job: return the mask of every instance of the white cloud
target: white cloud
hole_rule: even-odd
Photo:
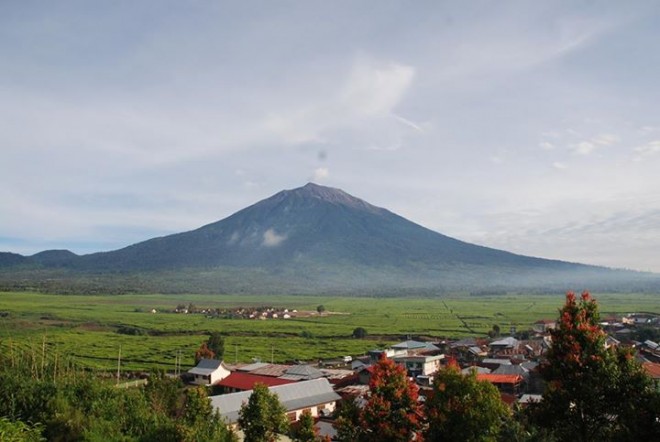
[[[287,235],[280,235],[275,232],[274,229],[269,229],[264,232],[263,237],[263,241],[262,245],[268,247],[275,247],[282,243],[283,241],[287,239]]]
[[[391,114],[392,117],[406,126],[407,126],[419,132],[424,132],[424,129],[419,125],[407,119],[396,114]]]
[[[646,157],[655,155],[660,153],[660,139],[655,141],[651,141],[644,145],[637,147],[632,150],[637,154],[634,160],[639,161]]]
[[[545,141],[539,144],[540,148],[544,150],[551,150],[555,149],[555,145],[549,142]]]
[[[604,146],[608,146],[616,143],[620,140],[617,136],[610,134],[600,134],[592,139],[591,141],[596,144]]]
[[[588,141],[582,141],[582,142],[574,144],[569,145],[569,149],[575,153],[581,155],[589,155],[599,147],[592,142]]]
[[[327,142],[327,133],[335,130],[351,127],[367,132],[371,130],[370,121],[393,117],[398,121],[418,130],[422,130],[417,124],[392,113],[411,85],[415,72],[413,67],[393,62],[381,63],[360,60],[355,63],[342,85],[335,89],[335,93],[313,97],[307,97],[306,104],[302,104],[297,108],[269,113],[263,125],[267,130],[282,138],[287,144],[322,143]]]
[[[552,164],[554,168],[562,170],[567,168],[567,167],[564,163],[560,162],[555,162]]]
[[[328,168],[322,167],[315,169],[313,176],[312,181],[317,182],[322,181],[328,178],[329,174],[329,172]]]
[[[413,67],[392,62],[384,64],[377,64],[366,62],[358,62],[353,69],[341,95],[340,101],[343,107],[362,116],[373,116],[391,113],[394,108],[400,101],[412,82],[415,72]]]

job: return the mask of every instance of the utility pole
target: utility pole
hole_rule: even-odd
[[[121,344],[119,347],[118,359],[117,366],[117,386],[119,383],[120,377],[121,351]]]

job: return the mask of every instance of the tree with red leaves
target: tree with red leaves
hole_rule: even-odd
[[[552,344],[547,354],[547,362],[541,365],[541,374],[546,382],[546,390],[540,403],[530,408],[531,416],[538,425],[551,431],[559,441],[634,440],[643,435],[648,435],[658,431],[657,422],[658,411],[648,407],[657,407],[657,392],[653,391],[652,384],[628,350],[616,350],[605,346],[606,334],[599,325],[598,304],[585,291],[578,300],[574,293],[567,293],[565,306],[561,309],[557,328],[551,332]]]
[[[200,360],[205,359],[212,359],[215,357],[215,353],[210,349],[209,350],[207,342],[205,342],[200,345],[200,347],[196,350],[195,355],[195,363],[199,363]]]
[[[360,417],[360,423],[363,430],[360,439],[367,442],[375,441],[407,442],[413,440],[421,440],[420,432],[422,427],[423,417],[421,406],[418,402],[418,387],[408,379],[405,368],[397,365],[383,355],[374,367],[370,383],[370,394]]]

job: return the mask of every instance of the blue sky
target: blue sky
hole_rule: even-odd
[[[434,230],[467,241],[529,255],[660,272],[660,4],[654,1],[472,1],[468,2],[350,1],[121,1],[62,1],[0,1],[0,250],[29,254],[52,248],[67,248],[78,253],[115,249],[156,236],[192,229],[225,217],[284,188],[295,188],[309,181],[337,187]]]

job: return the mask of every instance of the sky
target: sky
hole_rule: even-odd
[[[312,182],[338,188],[447,236],[520,254],[621,268],[660,272],[660,4],[656,1],[234,1],[59,1],[1,0],[0,5],[0,250],[28,255],[47,249],[68,249],[80,254],[119,248],[157,236],[190,230],[221,219],[279,191]]]

